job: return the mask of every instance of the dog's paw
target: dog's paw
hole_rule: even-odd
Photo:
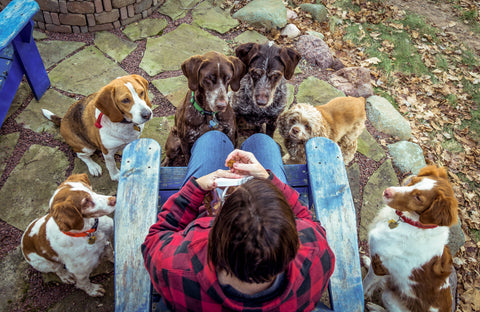
[[[376,304],[371,302],[367,302],[366,305],[368,311],[373,312],[386,312],[387,310],[379,305]]]
[[[96,297],[104,296],[105,292],[105,291],[102,285],[98,284],[90,283],[83,289],[89,296]]]
[[[102,173],[102,169],[100,165],[92,161],[87,165],[88,167],[89,173],[93,176],[100,176]]]
[[[371,265],[371,261],[370,257],[366,256],[367,255],[362,255],[361,258],[363,264],[365,268],[369,269]]]
[[[65,270],[57,272],[57,276],[60,278],[63,283],[68,284],[75,284],[76,280],[74,275],[71,273]]]
[[[116,173],[110,173],[111,180],[114,181],[118,181],[120,176],[120,172],[119,171]]]

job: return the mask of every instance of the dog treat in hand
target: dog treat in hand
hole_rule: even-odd
[[[234,164],[236,161],[234,159],[230,159],[227,163],[227,166],[231,169],[232,169]]]

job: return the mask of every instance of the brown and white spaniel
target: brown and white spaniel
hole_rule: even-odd
[[[435,166],[428,166],[421,169],[418,175],[412,178],[407,185],[398,187],[388,187],[382,195],[386,206],[380,210],[370,226],[368,237],[370,256],[364,258],[369,270],[363,282],[364,292],[367,297],[371,297],[375,289],[381,289],[383,304],[387,311],[451,312],[452,300],[449,278],[452,271],[452,257],[447,245],[450,227],[457,222],[457,203],[452,187],[448,181],[446,170]],[[366,305],[370,311],[385,311],[381,306],[370,303]]]

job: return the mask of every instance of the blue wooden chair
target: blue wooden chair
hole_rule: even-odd
[[[155,223],[158,210],[170,195],[178,191],[186,173],[186,167],[160,167],[161,150],[159,144],[151,139],[141,139],[128,144],[123,152],[120,178],[118,187],[114,237],[115,257],[115,311],[151,311],[152,303],[158,296],[152,296],[152,287],[149,276],[144,266],[140,248],[151,225]],[[364,302],[357,236],[356,215],[343,160],[339,147],[331,140],[319,137],[309,140],[306,145],[307,165],[285,165],[288,183],[300,193],[305,203],[309,203],[309,207],[314,207],[314,212],[327,231],[327,238],[336,256],[335,270],[331,278],[328,291],[330,307],[320,302],[315,311],[364,311]]]
[[[32,18],[39,10],[39,6],[37,2],[33,0],[12,0],[0,13],[0,127],[3,122],[20,83],[24,74],[37,100],[39,100],[50,85],[50,82],[42,60],[32,35],[33,31],[33,23]]]

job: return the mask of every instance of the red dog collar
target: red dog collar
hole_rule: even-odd
[[[97,230],[99,220],[97,219],[99,218],[95,218],[95,222],[92,228],[84,232],[75,233],[73,232],[65,232],[61,231],[65,234],[72,237],[84,237],[89,236],[89,235]]]
[[[101,111],[95,123],[95,125],[98,129],[102,128],[101,122],[102,116],[103,118],[103,114]]]
[[[395,211],[395,212],[404,222],[409,224],[418,228],[425,229],[430,229],[438,227],[438,225],[426,225],[419,222],[403,216],[403,212],[396,210]]]

